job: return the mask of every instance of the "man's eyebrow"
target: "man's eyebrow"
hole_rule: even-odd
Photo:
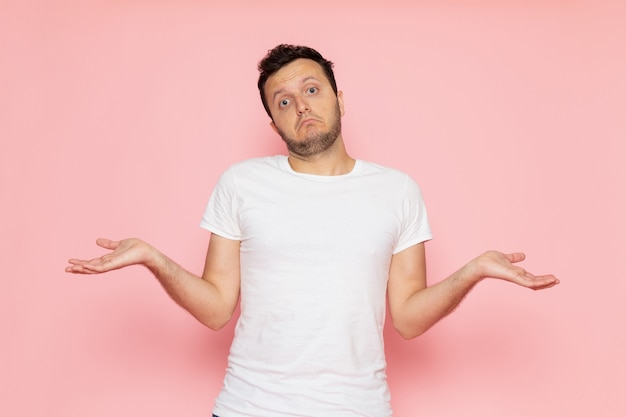
[[[277,95],[281,94],[286,90],[283,88],[280,89],[275,91],[272,97],[272,101],[275,101]]]
[[[312,80],[320,82],[319,81],[316,77],[312,76],[308,76],[301,80],[301,84],[304,84]],[[273,101],[277,98],[275,97],[285,92],[285,89],[283,88],[280,89],[275,91],[272,96],[272,101]]]
[[[316,77],[312,76],[307,76],[309,77],[305,77],[301,82],[303,84],[311,80],[318,81],[318,79]]]

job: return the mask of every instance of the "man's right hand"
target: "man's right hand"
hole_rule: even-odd
[[[66,267],[65,271],[70,273],[83,274],[95,274],[102,273],[132,265],[142,264],[147,266],[153,258],[156,250],[145,242],[136,238],[132,238],[119,241],[114,241],[107,239],[101,238],[96,241],[97,246],[113,251],[100,257],[89,260],[73,259],[67,260],[71,265]]]

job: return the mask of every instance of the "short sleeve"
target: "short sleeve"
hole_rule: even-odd
[[[226,238],[234,240],[241,240],[241,231],[239,217],[240,200],[237,191],[237,186],[234,172],[232,167],[222,174],[216,186],[213,191],[201,220],[200,226],[205,229],[213,233]]]
[[[398,242],[393,252],[395,254],[409,247],[428,240],[432,239],[432,235],[425,206],[420,189],[416,182],[407,175],[405,191],[403,198],[401,218],[401,230]]]

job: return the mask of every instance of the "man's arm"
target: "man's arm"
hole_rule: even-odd
[[[134,265],[144,265],[154,274],[171,298],[209,328],[217,330],[224,326],[230,319],[236,307],[239,295],[240,281],[239,257],[240,241],[227,239],[212,233],[207,252],[205,267],[201,278],[187,271],[155,248],[143,241],[134,238],[117,241],[98,239],[96,244],[112,251],[100,257],[89,260],[70,259],[66,272],[81,274],[98,274]]]
[[[525,255],[521,253],[504,254],[496,251],[488,251],[471,261],[446,279],[427,288],[426,279],[426,267],[424,242],[393,255],[389,273],[388,292],[389,307],[394,326],[403,337],[408,339],[418,336],[455,309],[471,289],[481,280],[489,277],[505,280],[534,290],[552,287],[560,282],[552,275],[536,276],[513,264],[524,260]]]

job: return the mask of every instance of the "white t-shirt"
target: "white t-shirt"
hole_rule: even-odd
[[[386,309],[386,289],[391,256],[411,246],[432,238],[419,187],[409,176],[399,171],[358,160],[350,173],[337,176],[321,176],[298,173],[291,169],[286,156],[275,156],[248,160],[230,167],[221,177],[211,197],[201,223],[202,227],[220,236],[241,241],[241,311],[231,349],[223,388],[216,401],[214,413],[221,417],[357,417],[391,417],[382,334]]]

